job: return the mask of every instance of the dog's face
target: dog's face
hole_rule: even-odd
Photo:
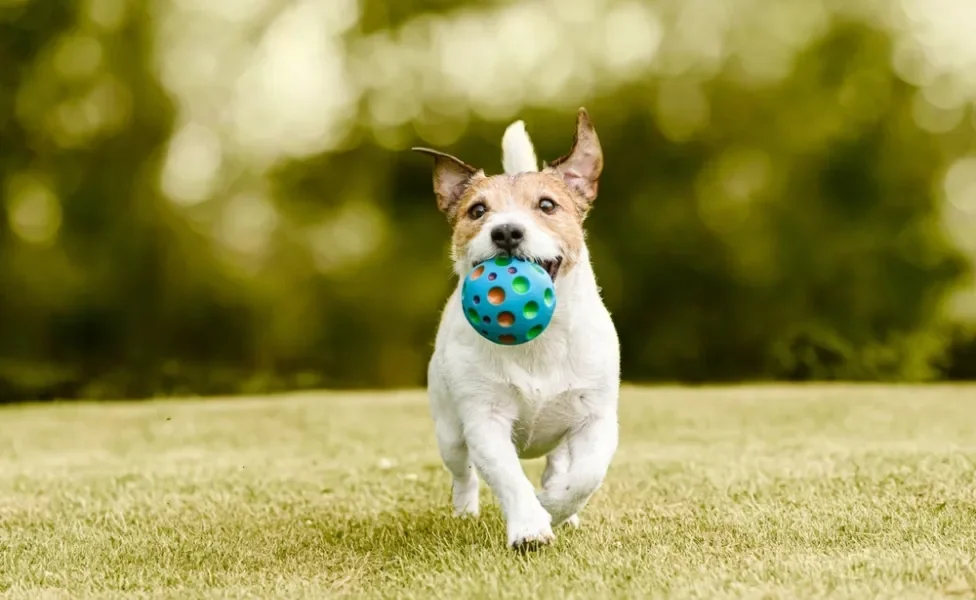
[[[548,165],[540,172],[486,176],[482,170],[474,168],[451,156],[431,151],[425,151],[435,156],[434,185],[438,206],[447,216],[453,228],[452,255],[456,272],[462,277],[476,264],[497,255],[513,255],[537,262],[555,279],[573,269],[584,246],[583,222],[596,195],[603,164],[602,152],[598,138],[585,110],[581,109],[578,116],[576,136],[570,153]]]

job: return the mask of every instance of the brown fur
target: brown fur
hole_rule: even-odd
[[[572,267],[582,248],[584,241],[582,225],[586,215],[586,204],[574,194],[562,180],[549,173],[525,173],[514,176],[500,175],[485,178],[472,184],[459,199],[452,240],[455,252],[460,253],[479,232],[493,210],[510,208],[513,204],[530,215],[541,228],[549,232],[559,241],[564,258],[563,269],[567,270]],[[482,218],[474,220],[469,217],[468,212],[477,203],[483,203],[488,211]],[[546,214],[538,207],[541,198],[550,198],[558,207],[550,214]]]
[[[510,207],[513,203],[529,214],[541,228],[548,231],[559,241],[563,255],[562,270],[570,270],[575,263],[584,244],[583,222],[597,194],[599,178],[603,167],[602,149],[595,130],[584,108],[578,111],[576,134],[570,152],[544,168],[542,172],[487,177],[482,170],[477,169],[450,155],[423,148],[414,149],[435,156],[434,187],[439,209],[445,213],[454,230],[452,240],[454,253],[461,253],[467,245],[480,231],[492,211]],[[486,214],[478,219],[470,219],[469,210],[480,201],[487,208]],[[556,210],[548,215],[539,208],[541,198],[550,198],[557,206]]]

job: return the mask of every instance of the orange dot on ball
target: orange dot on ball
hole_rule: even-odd
[[[497,317],[497,323],[503,327],[510,327],[514,324],[515,320],[515,314],[506,311],[501,313]]]
[[[505,301],[505,291],[500,287],[495,287],[490,289],[488,293],[488,299],[491,304],[495,305],[499,305]]]
[[[480,264],[471,274],[470,279],[473,280],[477,280],[483,274],[484,270],[484,266]]]
[[[498,339],[501,343],[506,344],[515,344],[516,340],[515,336],[510,334],[501,334]]]

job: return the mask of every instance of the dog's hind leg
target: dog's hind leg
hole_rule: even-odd
[[[546,456],[546,466],[542,475],[541,484],[544,490],[553,476],[565,474],[569,470],[570,461],[568,449],[568,445],[564,442]],[[580,519],[578,514],[573,514],[563,523],[573,528],[578,528],[580,525]]]
[[[452,502],[455,516],[463,517],[468,516],[477,516],[479,512],[479,480],[473,464],[470,459],[467,447],[464,441],[460,425],[441,419],[436,424],[436,436],[441,457],[452,477]]]
[[[568,467],[562,472],[561,462],[557,460],[538,497],[543,506],[552,517],[553,526],[567,522],[583,508],[591,496],[601,484],[606,474],[618,443],[618,424],[615,413],[592,418],[576,430],[569,433],[563,444],[568,460]]]

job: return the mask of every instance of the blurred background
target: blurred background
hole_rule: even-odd
[[[777,379],[911,381],[976,378],[976,36],[976,2],[962,0],[0,0],[0,399],[113,398],[317,388],[422,386],[438,315],[454,283],[448,258],[450,228],[434,206],[430,159],[407,151],[412,144],[440,148],[494,173],[500,172],[500,136],[513,119],[524,118],[541,158],[554,159],[569,150],[578,106],[587,106],[605,147],[606,169],[587,228],[597,276],[620,331],[624,378],[633,382],[709,382]]]

